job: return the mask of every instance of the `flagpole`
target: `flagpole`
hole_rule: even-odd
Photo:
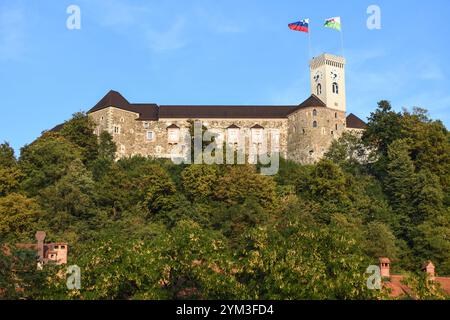
[[[342,54],[343,58],[345,56],[344,47],[344,38],[342,24],[341,25],[341,44]]]
[[[311,61],[312,58],[312,54],[311,39],[311,31],[312,29],[310,23],[309,26],[308,35],[309,51],[309,57]]]

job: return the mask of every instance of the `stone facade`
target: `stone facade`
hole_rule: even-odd
[[[159,158],[169,158],[173,155],[179,153],[175,148],[188,151],[189,145],[189,139],[190,125],[189,120],[199,120],[209,130],[213,132],[217,135],[216,141],[228,142],[228,128],[233,125],[239,127],[239,133],[245,137],[245,150],[249,151],[252,144],[251,128],[258,125],[264,128],[263,133],[266,140],[268,149],[273,151],[271,144],[272,136],[279,135],[279,152],[283,157],[287,158],[287,149],[288,119],[160,119],[156,121],[149,120],[145,121],[138,120],[140,114],[113,107],[112,106],[89,114],[97,125],[96,134],[106,131],[112,135],[117,147],[117,158],[138,155]],[[169,143],[169,132],[168,127],[175,125],[180,129],[180,138],[177,144]],[[149,139],[148,132],[152,132],[152,139]]]
[[[111,91],[93,108],[88,113],[97,125],[95,132],[99,135],[103,130],[111,133],[118,147],[117,158],[139,155],[158,158],[170,158],[175,155],[182,156],[189,153],[190,142],[189,135],[190,127],[189,120],[199,120],[209,130],[217,134],[216,141],[229,143],[232,135],[230,128],[239,130],[240,135],[245,136],[245,152],[249,153],[261,145],[255,143],[254,133],[256,129],[268,143],[266,149],[257,149],[261,152],[279,152],[284,158],[305,164],[314,163],[323,157],[333,140],[339,138],[345,130],[360,131],[364,129],[364,122],[352,114],[346,117],[345,85],[345,58],[325,54],[310,61],[311,84],[312,96],[300,105],[286,106],[161,106],[154,104],[131,104],[117,92]],[[271,141],[278,142],[276,147],[271,145]],[[315,94],[318,84],[321,91]],[[333,105],[327,105],[327,101]]]

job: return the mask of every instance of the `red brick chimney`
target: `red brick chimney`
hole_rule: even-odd
[[[380,257],[379,260],[381,276],[383,278],[390,278],[390,259],[386,257]]]
[[[39,259],[40,263],[44,261],[44,242],[46,235],[47,234],[43,231],[37,231],[35,236],[37,240],[37,252]]]

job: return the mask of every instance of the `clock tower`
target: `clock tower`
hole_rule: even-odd
[[[346,62],[345,58],[328,54],[323,54],[318,57],[313,58],[310,62],[311,93],[317,96],[326,104],[328,108],[334,109],[340,111],[346,112],[346,99],[345,76],[345,66]]]

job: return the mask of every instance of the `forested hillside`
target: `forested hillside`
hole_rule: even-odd
[[[114,161],[116,148],[109,133],[102,133],[99,140],[93,133],[93,125],[84,114],[77,114],[58,132],[46,132],[37,140],[23,148],[18,160],[8,143],[0,145],[0,243],[35,242],[34,235],[37,230],[46,230],[49,241],[69,242],[69,264],[79,265],[82,273],[82,290],[67,291],[65,277],[60,276],[62,267],[48,266],[42,271],[36,271],[31,257],[22,252],[15,253],[18,258],[0,254],[0,288],[4,288],[8,298],[49,299],[299,299],[383,299],[388,292],[368,289],[366,267],[378,263],[378,257],[385,256],[392,260],[393,272],[407,274],[418,284],[413,288],[419,297],[443,297],[422,284],[423,278],[414,275],[425,261],[432,260],[439,275],[450,275],[450,135],[442,122],[430,120],[424,110],[394,112],[387,101],[382,101],[370,117],[367,129],[362,138],[348,133],[334,143],[324,160],[308,166],[282,161],[277,176],[270,177],[259,174],[257,167],[248,165],[175,165],[169,160],[158,160],[136,157]],[[18,278],[23,291],[13,289]],[[31,267],[17,268],[17,261]]]

